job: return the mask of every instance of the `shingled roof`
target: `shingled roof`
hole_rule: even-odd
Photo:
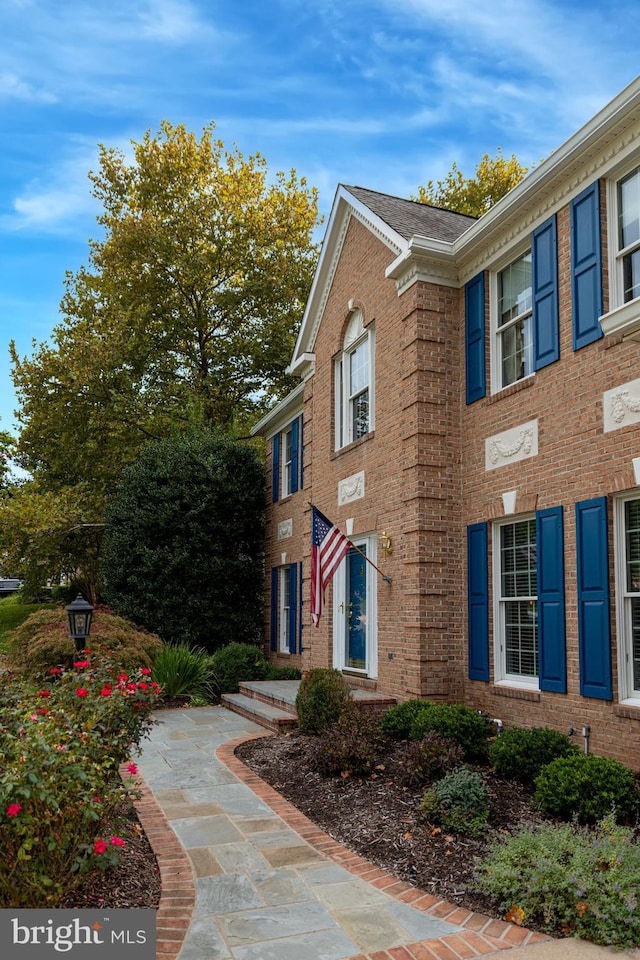
[[[415,236],[444,241],[453,242],[475,222],[475,218],[451,211],[429,206],[425,204],[388,195],[360,187],[343,185],[345,189],[385,222],[398,234],[408,241]]]

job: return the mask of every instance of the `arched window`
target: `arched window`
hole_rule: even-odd
[[[336,360],[335,371],[335,447],[339,449],[373,431],[374,413],[374,333],[371,327],[365,329],[361,310],[355,310],[350,318],[345,334],[342,352]]]

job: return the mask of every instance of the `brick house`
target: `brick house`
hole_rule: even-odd
[[[336,666],[356,685],[402,699],[417,697],[467,703],[510,725],[589,728],[590,749],[640,767],[640,179],[640,79],[634,82],[479,220],[357,187],[339,186],[290,370],[300,376],[300,385],[253,429],[267,440],[270,497],[266,551],[268,570],[268,644],[273,661],[300,666]],[[319,629],[311,626],[308,610],[312,502],[339,526],[381,571],[350,550],[331,584]]]

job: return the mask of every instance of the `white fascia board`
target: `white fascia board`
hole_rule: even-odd
[[[322,245],[318,262],[289,370],[298,371],[302,364],[303,355],[312,355],[316,334],[327,293],[332,281],[342,247],[350,215],[354,214],[371,229],[373,233],[395,253],[399,253],[407,247],[407,241],[393,230],[390,226],[350,193],[344,186],[340,185],[337,189]]]
[[[451,261],[453,257],[453,246],[451,242],[427,238],[419,236],[413,236],[402,253],[386,268],[385,273],[386,278],[397,279],[401,277],[408,263],[417,258],[426,258],[432,260]]]
[[[250,436],[263,436],[268,439],[278,432],[285,426],[303,412],[304,382],[297,386],[257,423],[250,431]]]

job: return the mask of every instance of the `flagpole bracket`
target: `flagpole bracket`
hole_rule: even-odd
[[[392,585],[392,578],[389,576],[382,574],[381,575],[383,580],[390,586]]]

